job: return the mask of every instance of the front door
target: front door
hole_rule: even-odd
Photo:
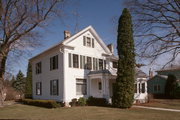
[[[102,88],[102,80],[100,79],[91,79],[91,93],[93,97],[102,98],[103,97]]]

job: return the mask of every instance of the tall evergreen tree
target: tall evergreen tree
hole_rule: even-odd
[[[22,95],[24,94],[25,88],[25,79],[24,74],[20,71],[19,71],[16,77],[16,80],[12,83],[12,87]]]
[[[129,11],[125,8],[122,13],[122,14],[119,19],[118,31],[117,42],[117,47],[119,59],[118,62],[117,75],[116,82],[113,87],[113,105],[116,107],[124,108],[128,108],[132,106],[134,94],[134,82],[135,76],[134,78],[135,72],[135,58],[134,47],[133,32],[131,20],[131,16]]]
[[[32,67],[30,63],[30,61],[28,64],[27,73],[25,87],[25,98],[32,98]]]

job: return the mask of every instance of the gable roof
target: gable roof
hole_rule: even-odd
[[[99,36],[92,26],[89,26],[87,27],[74,35],[69,38],[62,41],[62,44],[65,45],[66,45],[77,38],[77,37],[81,35],[87,31],[90,31],[92,35],[96,38],[97,41],[102,47],[106,52],[107,53],[111,55],[111,52],[110,51],[103,41]]]
[[[157,77],[161,78],[165,80],[169,77],[165,75],[156,75],[154,76],[148,80],[148,81],[152,80]]]
[[[84,33],[89,30],[93,35],[96,39],[97,41],[102,47],[106,52],[107,54],[112,55],[112,54],[105,44],[99,36],[92,26],[89,26],[87,27],[75,34],[68,38],[63,40],[57,44],[40,53],[33,57],[29,59],[30,61],[49,51],[53,49],[58,46],[61,46],[59,47],[63,46],[67,46],[68,43],[72,41],[76,38]]]

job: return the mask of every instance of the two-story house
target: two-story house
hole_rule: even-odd
[[[105,44],[93,28],[89,26],[72,36],[70,34],[68,31],[64,31],[64,40],[58,44],[50,48],[34,57],[30,59],[32,65],[33,77],[32,75],[33,87],[33,99],[50,99],[67,103],[69,103],[73,98],[86,97],[86,98],[90,96],[102,98],[110,99],[112,95],[112,86],[115,82],[117,69],[117,63],[118,57],[114,56],[113,49],[113,45],[111,44],[107,46]]]

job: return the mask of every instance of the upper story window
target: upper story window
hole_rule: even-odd
[[[99,59],[99,70],[102,70],[103,68],[103,60],[101,59]]]
[[[39,63],[36,63],[36,74],[40,74],[42,71],[42,67],[41,69],[42,65],[41,67],[41,62],[37,62]]]
[[[83,36],[83,45],[86,46],[94,48],[94,39],[89,37]]]
[[[118,63],[117,62],[113,62],[113,68],[117,68],[118,67]]]
[[[79,58],[77,54],[73,54],[73,67],[75,68],[79,68]]]
[[[58,55],[51,57],[50,60],[50,70],[53,70],[58,69]]]
[[[87,69],[90,70],[92,69],[92,61],[91,57],[87,57]]]

